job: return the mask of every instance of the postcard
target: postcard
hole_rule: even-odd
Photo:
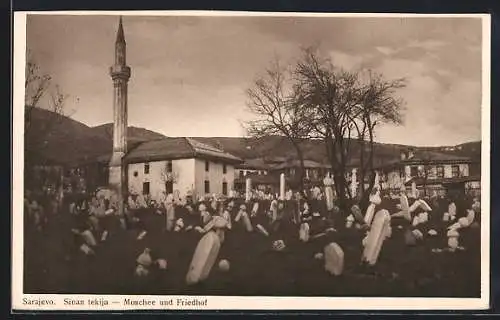
[[[199,11],[63,11],[59,12],[16,12],[14,19],[13,183],[12,232],[12,309],[16,311],[235,310],[477,310],[489,308],[490,194],[490,15],[282,13]]]

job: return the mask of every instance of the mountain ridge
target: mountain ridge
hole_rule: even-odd
[[[46,137],[46,147],[43,156],[49,159],[59,160],[63,162],[69,162],[84,158],[92,158],[111,153],[112,139],[112,123],[108,123],[91,127],[69,117],[57,114],[45,109],[35,108],[30,115],[34,122],[40,124],[55,116],[58,120],[56,125]],[[285,137],[279,136],[268,136],[263,138],[233,137],[189,137],[221,149],[242,159],[275,158],[291,159],[295,157],[295,151]],[[480,160],[481,152],[481,141],[472,141],[453,146],[425,147],[375,142],[375,162],[381,163],[399,158],[401,152],[411,148],[415,150],[441,152],[447,154],[470,157],[474,160]],[[325,149],[322,141],[309,139],[301,141],[301,146],[306,159],[322,162],[327,162]],[[164,134],[147,129],[130,125],[127,132],[128,140],[137,142],[167,138]],[[351,144],[354,152],[360,152],[359,143],[353,139]],[[36,125],[34,131],[30,133],[36,135]]]

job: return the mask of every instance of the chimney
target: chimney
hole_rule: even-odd
[[[414,150],[415,149],[411,148],[408,150],[408,154],[407,158],[408,160],[413,158],[414,156]]]
[[[402,161],[406,160],[406,156],[407,158],[406,153],[405,151],[402,151],[400,155],[400,157]]]
[[[215,142],[215,144],[216,148],[222,151],[224,151],[224,149],[222,143],[221,144],[220,140],[217,139]]]

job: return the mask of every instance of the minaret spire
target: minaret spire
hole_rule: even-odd
[[[115,65],[119,65],[124,66],[126,65],[126,44],[123,27],[122,16],[120,16],[119,20],[119,24],[116,38],[115,47]]]
[[[121,42],[125,43],[125,40],[123,28],[122,16],[120,16],[119,19],[119,25],[118,29],[116,42]]]
[[[122,17],[120,16],[115,46],[115,55],[114,64],[110,68],[110,75],[112,79],[114,88],[113,109],[113,151],[111,160],[109,166],[109,183],[112,188],[115,189],[118,195],[118,209],[120,214],[123,213],[123,201],[127,191],[126,164],[122,161],[127,152],[127,138],[128,112],[128,82],[131,75],[131,69],[126,63],[126,45],[123,27]]]

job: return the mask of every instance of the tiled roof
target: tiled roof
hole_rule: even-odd
[[[242,177],[237,177],[234,182],[237,183],[245,183],[247,178],[251,178],[252,184],[274,184],[279,185],[281,179],[277,176],[269,174],[268,175],[248,174],[246,176]]]
[[[284,163],[279,164],[272,167],[272,170],[278,170],[286,168],[299,167],[300,167],[300,161],[298,160],[294,160],[292,161],[288,161]],[[321,163],[311,160],[304,160],[304,167],[307,168],[330,168],[330,166],[326,164]]]
[[[247,169],[266,170],[270,168],[270,165],[265,162],[264,159],[258,158],[254,159],[251,159],[245,160],[245,162],[237,166],[237,168],[242,169]]]
[[[386,160],[380,162],[374,166],[377,169],[388,168],[392,168],[404,165],[433,164],[442,164],[465,163],[469,163],[474,161],[467,157],[459,156],[446,153],[431,151],[417,151],[412,158],[403,160],[399,158],[390,159]]]
[[[416,177],[411,179],[406,182],[405,181],[405,185],[411,185],[414,181],[418,187],[419,184],[420,185],[424,185],[424,181],[427,185],[438,184],[443,184],[460,183],[476,181],[480,181],[482,177],[478,176],[466,176],[468,177],[464,177],[442,178],[434,178],[436,179],[429,178],[425,182],[424,178]]]
[[[193,139],[184,137],[170,138],[146,141],[138,144],[135,148],[130,149],[130,150],[125,157],[126,162],[133,163],[151,161],[156,161],[169,159],[198,158],[204,158],[221,160],[231,162],[240,162],[242,160],[234,156],[219,149],[207,145]]]
[[[453,155],[445,153],[430,151],[419,151],[415,152],[414,156],[409,159],[403,160],[401,161],[406,163],[421,162],[425,162],[429,161],[434,162],[438,162],[459,161],[463,161],[465,162],[470,161],[470,158],[461,156]]]
[[[218,148],[209,145],[196,140],[192,138],[185,138],[186,140],[191,146],[194,150],[196,156],[200,155],[204,157],[213,157],[233,161],[237,162],[241,162],[243,160],[239,158]]]

